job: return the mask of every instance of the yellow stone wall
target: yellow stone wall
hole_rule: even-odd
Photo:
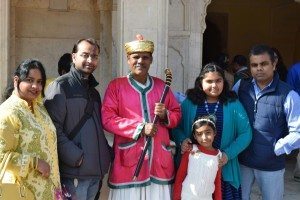
[[[27,58],[37,58],[44,64],[48,77],[55,77],[58,75],[57,70],[57,63],[61,55],[67,52],[71,52],[74,43],[81,38],[92,37],[99,40],[100,34],[100,26],[99,1],[73,0],[60,0],[54,9],[52,4],[57,2],[49,0],[15,0],[11,2],[11,57],[13,66],[12,71],[13,72],[15,66],[23,60]],[[63,2],[66,2],[67,7],[64,7]],[[58,4],[62,2],[62,6]]]

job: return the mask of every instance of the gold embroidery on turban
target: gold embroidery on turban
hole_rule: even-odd
[[[143,52],[147,52],[152,54],[154,50],[154,43],[152,41],[148,40],[143,40],[143,36],[142,36],[138,34],[136,37],[138,39],[127,43],[125,43],[125,50],[128,55],[134,53]]]

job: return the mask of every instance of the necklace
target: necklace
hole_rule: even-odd
[[[214,121],[215,123],[217,120],[216,113],[218,109],[219,105],[219,101],[217,101],[217,102],[214,109],[214,113],[211,114],[209,111],[207,100],[205,100],[204,104],[205,102],[205,107],[206,111],[210,118],[211,117]]]

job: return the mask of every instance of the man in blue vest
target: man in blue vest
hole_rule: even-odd
[[[289,154],[291,151],[300,147],[300,97],[289,85],[281,81],[276,71],[277,60],[273,51],[269,46],[263,45],[256,45],[250,51],[249,57],[250,63],[250,70],[253,78],[238,81],[233,88],[237,93],[241,102],[244,106],[248,115],[250,123],[252,127],[253,134],[253,138],[249,146],[240,154],[239,159],[241,166],[241,178],[242,196],[243,200],[249,200],[252,186],[255,179],[262,193],[262,199],[267,200],[283,200],[284,190],[285,154]]]

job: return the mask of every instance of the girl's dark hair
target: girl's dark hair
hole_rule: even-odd
[[[37,69],[41,72],[42,80],[42,89],[41,93],[43,98],[44,96],[44,90],[46,82],[46,75],[45,70],[41,62],[37,60],[33,59],[26,59],[19,65],[14,73],[14,78],[15,76],[19,77],[17,85],[17,89],[19,90],[19,86],[21,82],[25,80],[28,76],[29,73],[31,69]],[[11,95],[14,89],[14,84],[13,79],[10,84],[9,84],[4,92],[3,97],[4,100],[8,99]]]
[[[224,85],[223,90],[220,95],[219,99],[221,103],[227,103],[227,101],[237,99],[237,95],[232,91],[230,91],[228,82],[225,78],[224,71],[219,66],[214,63],[207,63],[202,69],[199,76],[196,78],[194,88],[188,89],[186,93],[187,94],[187,98],[191,100],[194,104],[198,105],[204,103],[206,96],[205,92],[203,90],[202,86],[202,82],[208,72],[218,72],[218,74],[222,77],[224,81]]]
[[[194,121],[194,122],[192,126],[192,133],[190,138],[193,144],[197,144],[198,143],[194,137],[194,136],[196,129],[197,129],[205,125],[207,125],[211,127],[216,134],[217,132],[216,127],[216,123],[214,119],[212,117],[208,116],[203,116],[198,118]]]

